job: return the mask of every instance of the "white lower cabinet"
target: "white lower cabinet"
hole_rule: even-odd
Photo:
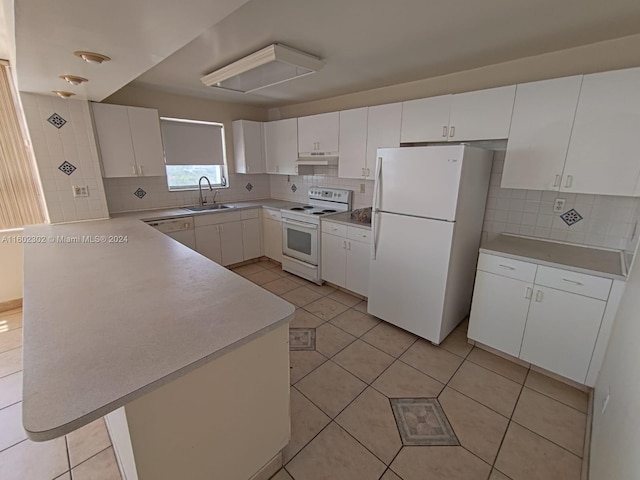
[[[221,240],[219,230],[219,225],[207,225],[195,228],[196,240],[196,251],[213,261],[219,264],[222,264],[221,246]]]
[[[370,255],[370,230],[329,222],[322,221],[321,255],[321,275],[323,280],[363,296],[368,296],[369,269]]]
[[[273,260],[282,263],[282,228],[280,211],[266,208],[262,208],[262,225],[263,235],[264,255]]]

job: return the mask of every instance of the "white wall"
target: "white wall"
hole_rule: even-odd
[[[0,303],[8,301],[22,298],[23,268],[22,269],[23,249],[21,244],[11,242],[10,237],[22,235],[22,230],[10,232],[0,232]]]

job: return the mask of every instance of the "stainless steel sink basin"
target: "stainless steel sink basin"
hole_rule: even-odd
[[[194,206],[188,207],[184,207],[184,209],[191,211],[202,211],[219,210],[233,208],[233,206],[218,204],[212,204],[210,205]]]

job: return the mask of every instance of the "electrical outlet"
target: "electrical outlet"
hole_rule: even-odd
[[[88,188],[86,185],[74,185],[72,186],[73,192],[73,196],[76,197],[89,197]]]
[[[559,198],[555,200],[553,210],[554,208],[554,212],[562,212],[564,209],[566,200],[564,199],[559,199]]]
[[[601,414],[604,414],[607,408],[610,398],[611,390],[609,386],[607,393],[607,394],[603,401]]]
[[[365,193],[365,190],[366,184],[360,184],[360,193],[363,194]]]

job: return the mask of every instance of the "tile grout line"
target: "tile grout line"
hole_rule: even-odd
[[[0,453],[6,452],[8,450],[18,445],[27,441],[29,439],[27,438],[24,439],[19,441],[4,448],[0,450]]]
[[[587,416],[587,412],[585,412],[573,406],[554,397],[529,386],[525,384],[522,385],[532,391],[533,391],[550,399],[558,402],[563,405],[573,409],[574,410]]]
[[[71,465],[69,447],[68,436],[64,434],[65,444],[65,448],[67,460],[68,470],[61,475],[63,475],[68,472],[70,477],[72,477],[71,470]]]

